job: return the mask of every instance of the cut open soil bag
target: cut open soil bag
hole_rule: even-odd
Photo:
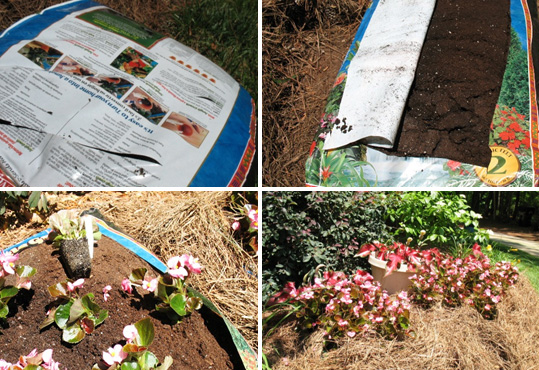
[[[535,71],[539,63],[537,55],[538,37],[531,37],[538,32],[536,0],[507,0],[492,2],[482,0],[464,1],[437,0],[417,65],[413,82],[404,99],[390,95],[398,80],[386,82],[387,102],[373,101],[368,121],[371,125],[376,116],[389,126],[387,111],[397,112],[401,110],[397,132],[388,148],[375,148],[376,140],[365,140],[371,135],[360,126],[362,116],[345,109],[346,105],[360,107],[364,102],[346,101],[348,95],[378,96],[369,90],[358,92],[362,87],[351,81],[355,58],[360,58],[364,40],[370,33],[371,23],[375,22],[379,11],[389,11],[384,0],[374,0],[366,13],[330,93],[320,127],[311,148],[306,167],[306,184],[313,186],[533,186],[538,165],[532,158],[538,151],[532,139],[537,138],[537,104]],[[334,133],[351,138],[345,145],[332,145]],[[376,59],[363,63],[376,66]],[[386,111],[383,105],[388,102],[390,106]],[[373,130],[374,134],[384,132]],[[361,138],[363,132],[368,134]]]
[[[247,92],[226,72],[203,56],[174,40],[152,31],[110,9],[90,0],[74,0],[48,8],[39,14],[21,20],[0,34],[0,168],[4,173],[2,185],[29,186],[241,186],[251,166],[255,149],[255,125],[254,102]]]
[[[100,360],[103,352],[123,339],[122,331],[124,327],[146,317],[150,317],[155,327],[155,338],[149,349],[161,361],[168,355],[173,357],[172,369],[256,369],[256,355],[238,331],[207,298],[192,290],[203,302],[203,307],[175,325],[171,325],[153,312],[155,301],[148,294],[141,297],[124,295],[120,288],[121,280],[129,275],[132,269],[145,267],[154,277],[168,268],[154,255],[132,239],[100,220],[96,220],[103,237],[94,250],[91,277],[85,281],[82,293],[94,292],[98,304],[109,311],[109,317],[91,334],[74,346],[61,342],[62,332],[57,326],[51,326],[40,331],[38,327],[46,316],[46,305],[53,301],[47,290],[47,286],[66,280],[66,275],[59,258],[50,244],[40,244],[50,230],[46,230],[24,241],[6,249],[20,254],[19,262],[37,268],[37,273],[32,280],[33,284],[31,291],[21,290],[13,302],[11,312],[1,330],[4,338],[0,347],[0,359],[15,362],[19,355],[25,355],[35,347],[39,352],[52,347],[54,360],[61,362],[61,368],[74,369],[89,368]],[[101,291],[105,285],[111,285],[110,297],[105,303]]]

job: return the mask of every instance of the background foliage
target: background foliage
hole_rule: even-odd
[[[488,235],[483,231],[478,230],[479,220],[482,216],[471,209],[464,194],[458,194],[454,192],[433,192],[415,192],[393,193],[393,207],[388,207],[388,221],[396,227],[395,235],[402,243],[409,237],[417,239],[421,230],[426,230],[425,242],[427,246],[449,249],[460,246],[470,248],[475,242],[482,244],[488,242]]]
[[[384,221],[386,193],[340,192],[268,192],[263,195],[263,244],[262,253],[264,269],[263,274],[263,296],[264,302],[288,281],[301,282],[306,274],[312,275],[317,266],[321,264],[325,265],[324,270],[336,270],[351,273],[361,267],[367,268],[366,260],[353,257],[362,244],[374,240],[384,241],[391,238],[389,230]]]

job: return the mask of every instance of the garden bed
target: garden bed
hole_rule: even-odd
[[[61,342],[62,331],[54,325],[39,331],[39,326],[45,318],[48,305],[53,301],[47,289],[50,285],[65,281],[66,276],[57,252],[51,245],[43,244],[21,251],[18,263],[32,266],[38,270],[32,281],[32,289],[28,291],[21,290],[18,296],[10,302],[10,313],[2,328],[3,338],[0,348],[0,358],[14,362],[22,355],[26,355],[35,348],[40,352],[52,347],[54,359],[68,369],[90,368],[102,358],[103,352],[123,340],[122,331],[124,327],[149,316],[155,328],[155,338],[149,349],[162,361],[168,355],[175,361],[170,369],[239,369],[243,368],[234,346],[228,339],[229,333],[215,313],[204,307],[173,326],[163,315],[156,313],[154,307],[156,302],[149,293],[143,296],[127,295],[121,290],[121,283],[135,268],[146,267],[154,277],[160,275],[152,267],[122,246],[114,241],[104,237],[95,249],[91,275],[81,290],[83,294],[91,292],[95,294],[97,304],[109,312],[109,317],[91,335],[87,335],[79,344],[72,345]],[[106,285],[111,285],[110,298],[104,302],[102,291]]]
[[[525,277],[522,276],[514,288],[509,289],[507,296],[498,304],[499,314],[495,320],[485,320],[475,309],[465,306],[450,309],[438,305],[426,310],[413,305],[411,311],[410,320],[417,335],[415,339],[409,337],[402,341],[383,339],[376,335],[359,336],[339,339],[337,346],[329,350],[324,350],[324,340],[321,329],[302,336],[295,329],[296,321],[289,321],[268,338],[264,339],[263,348],[273,370],[285,369],[291,370],[316,369],[320,370],[339,369],[385,369],[389,368],[416,369],[461,369],[465,368],[482,369],[531,369],[539,362],[539,355],[536,350],[536,339],[539,334],[539,329],[536,323],[539,319],[539,296]]]

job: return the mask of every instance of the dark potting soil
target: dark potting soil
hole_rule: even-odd
[[[154,312],[155,301],[151,294],[140,297],[124,294],[120,287],[121,282],[134,268],[145,267],[157,278],[158,273],[148,264],[120,245],[108,238],[103,237],[95,249],[90,278],[86,279],[81,294],[94,293],[97,304],[109,312],[109,317],[90,334],[77,344],[71,345],[61,341],[62,331],[54,324],[40,331],[39,326],[46,316],[47,307],[53,300],[47,290],[48,286],[65,281],[66,275],[59,259],[59,253],[50,245],[41,245],[21,251],[18,264],[29,265],[37,269],[37,273],[32,279],[32,287],[30,291],[20,290],[18,295],[10,301],[10,313],[5,323],[0,328],[0,358],[10,362],[16,362],[20,355],[26,355],[35,348],[40,352],[48,348],[53,348],[53,358],[61,363],[61,368],[70,370],[89,369],[102,358],[102,352],[124,340],[122,333],[124,327],[146,317],[150,317],[155,329],[155,338],[149,349],[161,362],[169,354],[174,360],[171,370],[213,369],[222,370],[243,368],[234,355],[229,355],[223,348],[234,344],[219,344],[228,334],[225,329],[217,324],[213,313],[203,307],[201,313],[195,312],[173,326],[165,318]],[[103,300],[102,289],[107,285],[113,286],[108,301]]]
[[[415,79],[406,106],[399,136],[394,150],[386,153],[402,156],[417,156],[439,157],[487,167],[491,158],[491,151],[489,147],[489,137],[490,127],[503,79],[510,39],[510,0],[438,0],[417,67]]]

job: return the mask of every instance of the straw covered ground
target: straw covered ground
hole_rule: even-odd
[[[49,201],[55,210],[96,208],[110,221],[165,261],[171,256],[189,253],[200,259],[200,263],[204,266],[203,273],[193,277],[189,284],[208,297],[239,330],[256,352],[258,345],[257,331],[258,309],[257,256],[248,253],[234,238],[231,226],[233,214],[228,208],[231,192],[113,192],[99,191],[86,193],[69,193],[47,194]],[[48,227],[48,225],[37,222],[17,224],[15,228],[10,228],[0,231],[1,248],[12,245]]]
[[[499,305],[499,317],[494,320],[485,320],[474,310],[468,307],[453,309],[437,307],[427,310],[414,307],[411,312],[411,321],[417,335],[416,339],[407,338],[403,341],[389,341],[376,337],[368,337],[343,340],[338,348],[323,353],[323,337],[319,331],[303,339],[293,330],[293,323],[284,326],[264,342],[264,352],[270,361],[278,361],[271,369],[303,370],[308,369],[326,370],[335,369],[441,369],[535,369],[539,368],[539,353],[536,347],[539,336],[539,296],[523,275],[520,282],[513,288]],[[280,360],[276,355],[274,348],[278,348]]]

